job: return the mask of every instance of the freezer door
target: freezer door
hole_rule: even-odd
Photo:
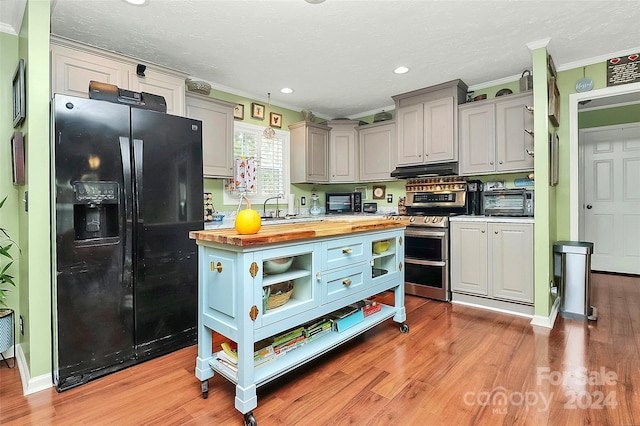
[[[54,129],[53,138],[56,247],[55,251],[56,275],[53,286],[54,338],[54,373],[58,390],[64,390],[127,365],[134,358],[131,258],[132,239],[131,230],[132,197],[131,179],[126,177],[126,171],[130,170],[129,139],[129,107],[122,105],[55,94],[53,102]]]
[[[132,108],[132,135],[134,151],[135,223],[135,253],[134,268],[135,334],[138,356],[143,357],[165,353],[195,343],[197,334],[197,246],[188,236],[189,231],[203,229],[203,213],[202,134],[200,121],[151,111]]]

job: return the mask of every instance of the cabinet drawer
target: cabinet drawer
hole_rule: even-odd
[[[343,238],[345,239],[334,240],[323,243],[323,259],[322,270],[326,270],[351,265],[366,259],[366,255],[370,255],[371,249],[365,250],[364,238]]]
[[[329,303],[362,291],[366,289],[365,283],[370,281],[371,269],[365,262],[358,265],[341,269],[322,273],[322,288],[326,290],[323,293],[323,304]],[[369,278],[367,281],[365,278],[369,273]]]

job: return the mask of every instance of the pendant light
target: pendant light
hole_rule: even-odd
[[[271,119],[269,115],[268,115],[270,108],[270,91],[268,94],[268,102],[267,111],[264,115],[269,117],[269,126],[263,130],[263,137],[264,139],[273,140],[275,136],[275,131],[271,126]]]

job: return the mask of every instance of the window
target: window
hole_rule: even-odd
[[[244,123],[236,122],[234,129],[234,158],[254,158],[257,165],[257,183],[255,191],[246,193],[251,203],[263,203],[267,198],[282,194],[286,197],[280,202],[285,204],[289,189],[290,178],[289,173],[289,132],[275,129],[275,136],[272,140],[263,138],[264,127]],[[224,205],[238,204],[239,192],[224,190]],[[229,190],[229,183],[224,187]]]

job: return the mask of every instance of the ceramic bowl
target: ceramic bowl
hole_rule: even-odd
[[[373,249],[374,253],[379,254],[383,253],[383,252],[387,251],[390,245],[390,241],[389,240],[386,240],[382,241],[377,241],[373,243]]]
[[[264,273],[269,274],[276,274],[286,272],[290,268],[293,261],[293,257],[284,257],[275,259],[265,260],[263,264]]]

